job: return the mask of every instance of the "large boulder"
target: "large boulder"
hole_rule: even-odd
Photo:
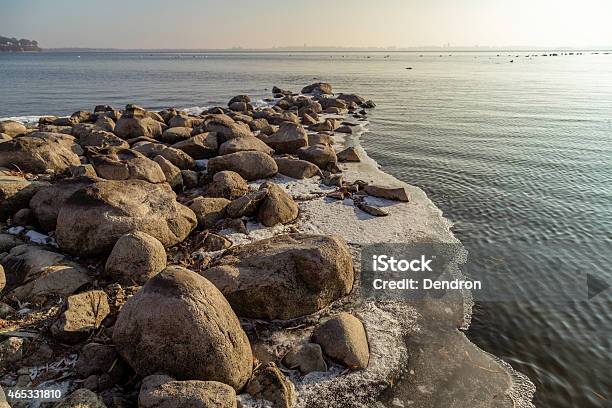
[[[48,132],[37,132],[28,133],[28,137],[35,137],[51,143],[57,143],[67,149],[80,156],[84,154],[84,151],[82,147],[76,143],[77,139],[73,136],[69,134],[58,133]]]
[[[264,140],[266,144],[273,148],[276,153],[295,153],[300,148],[308,145],[308,138],[307,133],[301,125],[290,122],[285,122],[280,125],[279,130],[270,136],[265,138]]]
[[[88,147],[94,147],[105,148],[112,147],[129,148],[129,144],[124,140],[109,131],[99,130],[94,129],[83,135],[79,137],[78,142],[83,148]]]
[[[38,222],[44,231],[49,232],[55,230],[58,215],[65,202],[73,193],[82,188],[96,181],[88,177],[77,177],[79,178],[61,180],[51,185],[40,188],[29,201],[29,206],[33,211]]]
[[[233,138],[254,136],[247,124],[235,122],[232,118],[223,114],[218,115],[210,115],[205,119],[203,127],[204,131],[209,132],[217,132],[219,143],[223,143]]]
[[[206,133],[201,133],[187,139],[176,143],[171,147],[181,150],[196,160],[212,158],[211,157],[217,156],[218,146],[217,134],[213,132]]]
[[[341,312],[317,327],[313,333],[312,338],[313,342],[319,344],[326,355],[332,359],[352,369],[362,369],[368,367],[369,357],[369,349],[366,332],[364,327],[360,320],[349,313]]]
[[[271,182],[265,182],[259,187],[268,191],[267,196],[259,206],[257,214],[257,218],[259,222],[268,227],[278,224],[286,224],[296,219],[299,212],[299,208],[290,195],[285,192],[283,188]]]
[[[340,236],[327,236],[308,234],[286,234],[248,244],[229,248],[215,265],[201,273],[216,285],[223,293],[239,316],[269,319],[290,319],[313,313],[325,307],[335,300],[347,295],[352,290],[354,275],[351,255],[345,242]]]
[[[121,138],[125,140],[142,136],[153,138],[157,138],[162,135],[162,124],[154,119],[147,117],[128,117],[122,116],[117,122],[114,129],[114,133]]]
[[[206,229],[211,228],[219,221],[225,218],[225,209],[230,202],[228,199],[222,198],[200,197],[196,197],[189,206],[189,207],[196,215],[199,227]]]
[[[162,134],[160,139],[164,142],[171,144],[186,140],[190,138],[192,132],[192,128],[188,127],[172,127],[165,130]]]
[[[48,184],[44,182],[30,181],[20,176],[4,175],[0,174],[0,220],[4,220],[19,210],[27,207],[30,200],[39,190]]]
[[[94,290],[73,295],[68,297],[65,310],[51,327],[51,333],[55,337],[63,342],[70,343],[76,343],[87,338],[91,332],[99,328],[102,322],[110,312],[110,308],[107,296],[105,292],[100,290]]]
[[[137,373],[144,376],[160,372],[168,374],[180,380],[218,381],[229,385],[236,389],[241,389],[250,377],[252,370],[252,355],[248,339],[231,307],[218,289],[207,280],[192,271],[178,267],[169,267],[149,280],[122,308],[113,331],[113,340],[120,354]]]
[[[91,282],[88,272],[85,268],[67,259],[64,255],[43,249],[39,246],[29,245],[20,245],[12,248],[9,254],[1,261],[6,269],[7,285],[6,290],[12,290],[12,295],[21,300],[32,299],[48,295],[68,296],[83,286]]]
[[[178,203],[175,194],[167,183],[153,184],[140,180],[127,180],[125,181],[99,181],[77,191],[67,200],[58,215],[56,233],[56,238],[59,245],[65,251],[83,256],[105,254],[109,253],[119,238],[125,234],[136,231],[142,231],[156,238],[166,247],[182,242],[196,225],[196,215],[188,208]]]
[[[102,178],[110,180],[122,180],[135,179],[144,180],[153,183],[162,183],[167,181],[164,173],[158,164],[141,153],[134,150],[119,148],[111,148],[99,154],[90,156],[90,160],[94,167],[97,174]]]
[[[237,404],[236,399],[236,393],[234,389],[228,385],[214,381],[200,381],[196,380],[186,381],[176,381],[169,376],[161,375],[154,375],[146,377],[143,381],[138,398],[138,408],[183,408],[187,407],[198,408],[236,408]]]
[[[256,151],[244,151],[216,157],[209,160],[208,165],[208,172],[212,174],[225,170],[233,171],[239,174],[248,181],[256,180],[274,176],[278,170],[276,163],[268,154]]]
[[[183,185],[183,180],[181,170],[164,157],[158,155],[152,160],[158,164],[164,174],[166,180],[175,191],[179,191]]]
[[[251,216],[255,214],[261,203],[268,196],[268,190],[264,188],[254,192],[249,193],[234,200],[225,208],[226,214],[229,218],[240,218],[244,216]]]
[[[147,141],[141,141],[136,143],[132,147],[132,149],[139,152],[152,159],[158,156],[158,155],[163,157],[182,170],[190,169],[196,166],[193,158],[183,151],[173,147],[169,147],[159,143],[154,143]]]
[[[274,129],[268,122],[265,118],[261,118],[257,119],[254,119],[247,123],[252,131],[258,131],[262,133],[262,134],[269,135],[273,133],[274,133]]]
[[[270,155],[275,152],[273,149],[257,137],[252,136],[250,137],[242,137],[231,139],[222,144],[219,149],[219,155],[225,155],[242,151],[258,151]]]
[[[356,94],[348,94],[340,93],[337,97],[337,99],[339,99],[347,103],[353,103],[357,105],[358,106],[365,104],[366,100],[366,99]]]
[[[320,83],[314,83],[303,88],[301,92],[304,94],[310,94],[308,93],[319,94],[332,94],[332,86],[328,83],[318,82]]]
[[[22,123],[16,121],[8,120],[0,121],[0,133],[3,133],[11,137],[14,137],[24,133],[28,130]]]
[[[168,121],[168,125],[172,128],[181,127],[185,127],[192,128],[201,124],[202,119],[193,117],[182,113],[174,116]]]
[[[164,246],[155,238],[143,232],[137,231],[120,237],[106,261],[105,270],[107,274],[122,282],[131,283],[143,284],[150,278],[163,270],[166,266],[167,258]]]
[[[302,179],[309,178],[322,174],[321,170],[316,165],[305,160],[301,160],[284,157],[274,159],[277,164],[279,173],[295,179]]]
[[[238,173],[231,171],[221,171],[214,174],[212,182],[208,186],[206,190],[206,195],[209,197],[218,197],[225,198],[229,200],[233,200],[246,194],[249,192],[249,187],[245,180]]]
[[[337,159],[336,154],[333,148],[327,144],[319,144],[298,149],[297,154],[299,158],[310,162],[316,165],[321,169],[334,170],[337,166]]]
[[[44,173],[48,171],[62,172],[72,165],[80,165],[80,160],[78,154],[76,154],[66,140],[58,139],[49,139],[33,136],[23,136],[0,144],[0,167],[6,167],[26,172],[37,173]]]

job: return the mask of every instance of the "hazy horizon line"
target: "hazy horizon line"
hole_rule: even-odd
[[[390,46],[386,47],[362,47],[340,46],[282,46],[255,48],[237,46],[228,48],[127,48],[105,47],[62,47],[42,48],[43,52],[64,51],[114,51],[118,52],[135,51],[158,52],[208,52],[237,51],[247,52],[252,51],[289,51],[293,52],[318,51],[331,51],[356,52],[360,51],[381,52],[397,52],[412,51],[416,52],[441,51],[453,52],[470,51],[481,51],[485,52],[506,51],[612,51],[612,45],[602,46],[585,46],[581,47],[557,45],[558,46],[528,46],[425,46],[403,47]]]

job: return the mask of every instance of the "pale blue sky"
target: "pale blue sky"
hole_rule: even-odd
[[[299,0],[234,0],[230,2],[201,0],[107,0],[103,1],[71,0],[0,0],[0,35],[36,39],[44,47],[179,48],[226,48],[237,46],[248,48],[266,48],[276,46],[349,46],[353,47],[388,46],[406,47],[417,46],[437,46],[449,43],[453,46],[612,46],[612,0],[353,0]]]

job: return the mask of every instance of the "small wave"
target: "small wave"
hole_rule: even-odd
[[[24,124],[25,125],[38,123],[39,119],[45,115],[32,115],[28,116],[16,116],[0,118],[0,121],[4,121],[9,120],[16,121]]]

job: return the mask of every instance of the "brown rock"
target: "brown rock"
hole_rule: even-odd
[[[152,160],[158,164],[164,174],[166,180],[175,191],[180,190],[183,185],[183,179],[181,174],[181,170],[164,157],[158,155]]]
[[[148,281],[122,308],[113,331],[113,340],[119,352],[137,373],[144,376],[159,372],[163,372],[182,380],[220,381],[238,390],[247,382],[252,370],[252,357],[249,342],[236,316],[222,294],[207,280],[193,272],[180,267],[169,267]]]
[[[185,189],[190,189],[198,187],[199,183],[199,179],[198,174],[196,171],[190,170],[181,170],[181,176],[183,180],[183,184]]]
[[[300,148],[308,145],[308,137],[306,132],[301,125],[289,122],[285,122],[280,125],[279,131],[264,139],[265,143],[273,148],[276,153],[295,153]]]
[[[49,184],[43,182],[29,181],[20,176],[0,175],[0,220],[4,220],[22,208],[27,208],[30,200],[39,190]]]
[[[17,170],[34,173],[44,173],[48,171],[62,172],[72,165],[79,165],[80,161],[79,157],[73,150],[71,145],[77,146],[74,142],[68,143],[64,140],[51,138],[45,139],[34,136],[23,136],[0,144],[0,167],[5,167]]]
[[[140,180],[128,180],[124,181],[99,181],[77,191],[67,200],[60,210],[57,220],[56,238],[60,248],[67,252],[85,256],[109,253],[119,238],[125,234],[136,231],[142,231],[156,238],[166,247],[182,242],[196,225],[196,215],[188,208],[176,202],[176,196],[167,183],[153,184]]]
[[[271,135],[274,131],[274,127],[270,125],[266,119],[265,118],[261,118],[259,119],[255,119],[249,122],[248,121],[249,126],[252,131],[259,131],[263,134],[267,135]]]
[[[98,329],[106,316],[110,313],[110,309],[106,293],[100,290],[94,290],[67,297],[67,308],[60,316],[58,320],[51,326],[51,331],[54,336],[64,342],[71,343],[76,343],[86,338],[94,330]]]
[[[393,200],[407,202],[409,201],[409,197],[407,189],[404,187],[392,187],[372,185],[367,185],[365,188],[365,192],[372,196]]]
[[[267,154],[255,151],[244,151],[216,157],[209,160],[208,165],[208,172],[212,174],[225,170],[233,171],[239,174],[248,181],[256,180],[274,176],[277,172],[278,168],[275,161]]]
[[[299,158],[315,164],[321,169],[335,169],[337,165],[337,158],[335,152],[332,147],[326,144],[318,144],[311,146],[305,147],[298,149],[297,154]]]
[[[208,232],[203,232],[204,236],[202,237],[198,237],[199,244],[201,249],[207,252],[220,251],[228,248],[232,245],[231,241],[224,237],[220,235],[215,234]]]
[[[106,406],[101,398],[93,392],[84,388],[82,388],[75,391],[71,394],[63,401],[54,406],[54,408],[106,408]]]
[[[293,406],[295,401],[295,392],[293,384],[287,379],[274,363],[269,363],[255,370],[253,375],[246,387],[246,392],[258,400],[266,400],[272,402],[273,408],[289,408]]]
[[[117,122],[114,129],[114,133],[121,138],[125,140],[141,136],[156,138],[162,135],[162,127],[161,123],[148,117],[143,117],[139,118],[135,117],[126,117],[122,116]]]
[[[332,94],[332,88],[330,84],[328,83],[324,83],[320,82],[318,83],[314,83],[303,88],[301,92],[304,94],[310,94],[308,93],[319,94]]]
[[[172,147],[168,147],[162,144],[145,141],[141,141],[132,145],[132,149],[139,152],[152,159],[159,155],[165,158],[173,164],[181,169],[191,169],[195,167],[195,163],[193,158],[183,151]]]
[[[353,127],[348,125],[343,125],[335,129],[335,132],[350,134],[354,133],[353,132]]]
[[[225,209],[230,202],[230,201],[224,198],[198,197],[193,200],[189,207],[196,215],[199,227],[206,229],[211,228],[219,221],[225,217]]]
[[[22,338],[18,337],[9,337],[9,338],[0,342],[0,369],[8,366],[17,362],[22,359],[25,351],[25,342]]]
[[[235,408],[237,407],[235,390],[228,385],[214,381],[175,381],[171,377],[159,375],[155,375],[144,378],[138,399],[138,408],[145,408]]]
[[[361,156],[360,152],[354,147],[352,146],[345,149],[338,153],[337,154],[337,158],[339,162],[361,162]]]
[[[354,276],[352,258],[345,241],[337,236],[326,236],[306,234],[286,234],[244,245],[235,246],[227,250],[216,265],[202,273],[221,290],[239,316],[268,319],[289,319],[313,313],[325,307],[335,300],[349,293],[352,288]]]
[[[123,375],[126,371],[123,363],[119,361],[120,357],[113,346],[97,343],[87,343],[80,351],[78,360],[75,365],[75,370],[81,378],[85,378],[95,374],[99,375],[107,373],[110,373],[113,378],[117,379]]]
[[[174,144],[173,147],[184,152],[196,160],[212,158],[217,155],[218,149],[217,134],[213,132],[207,133],[200,133],[186,140]]]
[[[8,120],[0,121],[0,133],[3,133],[11,137],[14,137],[24,133],[28,130],[22,123],[16,121]]]
[[[90,159],[98,175],[102,178],[109,180],[124,180],[133,179],[144,180],[153,183],[161,183],[166,182],[166,177],[159,165],[139,152],[134,150],[117,148],[112,148],[104,151],[100,154],[92,155]]]
[[[240,137],[238,138],[231,139],[221,145],[219,149],[219,154],[224,155],[238,152],[243,151],[258,151],[270,155],[275,151],[257,137]]]
[[[162,134],[160,138],[161,141],[171,144],[186,140],[191,138],[192,128],[190,127],[172,127],[165,130]]]
[[[278,172],[289,177],[297,179],[303,179],[313,177],[317,175],[322,175],[321,170],[314,164],[307,161],[289,158],[275,158],[278,168]]]
[[[161,271],[166,267],[166,252],[164,247],[157,239],[143,232],[137,231],[126,235],[119,238],[107,260],[105,268],[106,273],[122,282],[131,283],[143,284],[149,279]]]
[[[246,194],[249,192],[249,187],[245,180],[237,173],[232,171],[221,171],[214,174],[212,182],[206,189],[206,195],[210,197],[218,197],[225,198],[229,200],[233,200]]]
[[[334,360],[352,369],[363,369],[368,366],[369,358],[369,350],[367,338],[365,330],[360,320],[348,313],[342,312],[322,324],[316,328],[312,336],[313,342],[321,345],[324,353]]]
[[[47,232],[54,231],[56,228],[57,217],[66,200],[76,191],[93,183],[96,180],[86,177],[61,180],[52,185],[41,187],[33,196],[29,201],[29,207],[33,210],[34,215],[42,229]]]
[[[20,300],[31,300],[35,301],[39,298],[51,294],[59,296],[66,296],[70,295],[83,286],[91,282],[87,270],[74,262],[70,261],[62,254],[45,250],[38,246],[32,245],[19,245],[11,249],[9,253],[2,261],[7,273],[7,290],[12,290],[11,295]]]
[[[243,137],[248,137],[253,135],[248,125],[243,123],[236,123],[231,117],[221,114],[223,115],[211,115],[205,119],[203,127],[206,132],[216,132],[220,144],[234,138]]]
[[[289,195],[279,186],[270,182],[265,182],[260,187],[260,189],[266,189],[268,192],[267,196],[259,206],[257,213],[257,218],[259,222],[268,227],[278,224],[286,224],[296,219],[300,210],[297,205]]]
[[[291,369],[297,369],[304,375],[313,372],[327,372],[327,366],[323,357],[322,349],[318,344],[312,343],[308,343],[296,347],[291,350],[283,357],[282,362],[285,366]]]
[[[125,141],[114,134],[108,131],[98,130],[92,130],[86,134],[79,137],[78,143],[83,147],[96,147],[105,148],[112,147],[129,148],[129,144]]]
[[[92,178],[96,178],[98,177],[94,167],[90,164],[83,164],[85,165],[72,166],[69,168],[70,172],[72,178],[87,177]]]
[[[255,192],[249,193],[232,201],[226,208],[226,213],[229,218],[240,218],[244,216],[251,216],[255,214],[262,201],[268,196],[268,189],[261,189]]]

